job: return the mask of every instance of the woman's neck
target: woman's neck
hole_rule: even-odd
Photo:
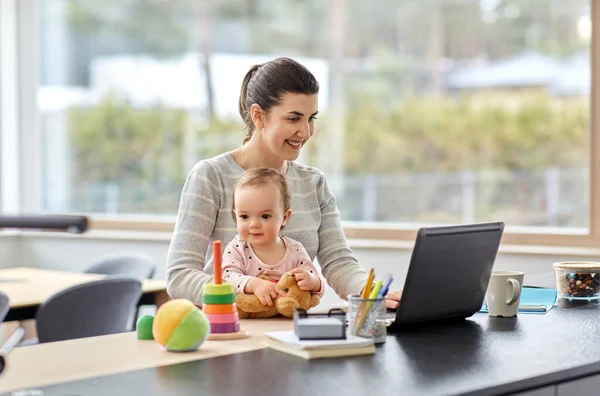
[[[261,147],[261,142],[255,139],[251,139],[248,143],[232,151],[232,155],[235,160],[244,170],[262,167],[266,167],[279,170],[285,173],[287,170],[287,162],[276,157],[267,150]]]

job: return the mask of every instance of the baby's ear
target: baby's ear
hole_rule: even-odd
[[[282,226],[285,226],[289,220],[292,215],[292,210],[290,209],[288,209],[284,214],[282,222]]]

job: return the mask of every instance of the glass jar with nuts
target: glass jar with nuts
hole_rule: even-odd
[[[579,262],[574,261],[570,262],[562,262],[554,263],[553,267],[555,271],[557,286],[558,296],[566,299],[583,300],[589,300],[600,299],[600,263],[596,262]]]

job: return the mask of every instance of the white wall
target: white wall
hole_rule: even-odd
[[[41,235],[37,233],[31,234],[23,233],[20,241],[21,249],[21,261],[25,266],[70,271],[82,271],[88,267],[90,263],[103,256],[119,252],[144,252],[150,254],[155,260],[158,266],[157,272],[155,276],[156,279],[164,279],[166,258],[169,245],[169,240],[146,240],[140,239],[98,238],[83,236],[74,236],[58,234]]]
[[[151,240],[137,238],[132,234],[125,234],[120,238],[114,235],[94,237],[92,233],[80,236],[45,233],[24,233],[18,242],[20,250],[20,259],[16,260],[19,256],[15,247],[15,240],[0,238],[0,256],[3,264],[12,263],[26,266],[73,271],[82,271],[94,260],[107,254],[130,251],[141,251],[151,254],[156,260],[158,268],[155,278],[164,280],[166,258],[169,245],[169,235],[163,234]],[[528,274],[552,271],[552,263],[556,261],[573,260],[599,260],[600,255],[593,251],[581,252],[583,251],[548,253],[552,248],[542,248],[538,253],[512,253],[510,247],[502,247],[495,265],[495,269],[504,269],[521,270]],[[365,268],[374,267],[380,277],[388,273],[394,274],[396,279],[395,284],[399,289],[405,277],[411,253],[411,246],[395,247],[366,248],[363,241],[359,246],[354,244],[353,249],[359,260]],[[339,300],[332,290],[327,291],[323,303],[335,303]]]
[[[20,265],[19,256],[19,250],[20,246],[19,241],[19,237],[16,235],[5,234],[5,235],[0,236],[0,268],[6,268],[18,266]]]

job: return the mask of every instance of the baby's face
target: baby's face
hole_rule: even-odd
[[[242,239],[247,241],[253,246],[265,246],[277,242],[281,227],[286,224],[291,211],[285,212],[283,206],[282,195],[274,183],[269,184],[257,187],[244,187],[236,190],[235,197],[235,209],[237,228],[238,233]]]

